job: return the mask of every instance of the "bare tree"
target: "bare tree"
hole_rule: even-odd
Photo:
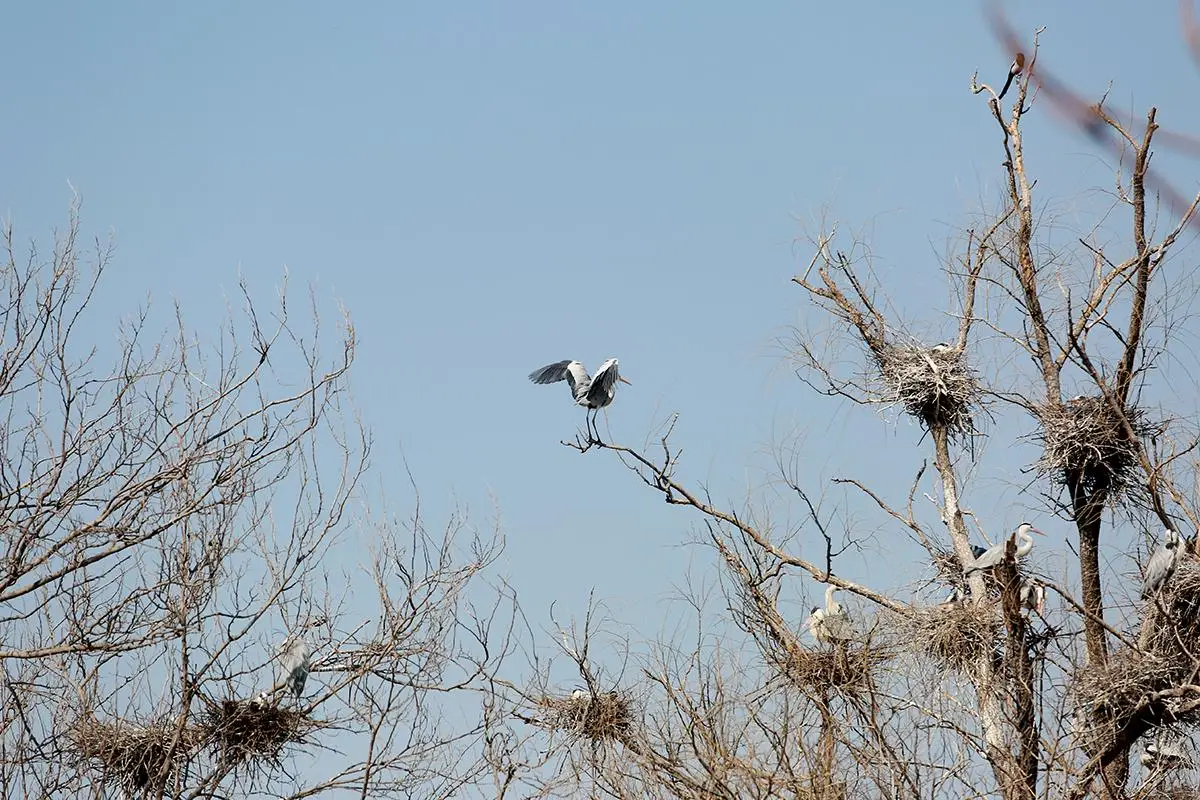
[[[1010,107],[990,85],[970,82],[997,127],[1005,191],[1001,209],[968,230],[943,266],[953,301],[943,312],[954,333],[939,343],[919,334],[938,323],[900,317],[871,268],[869,250],[830,227],[814,236],[812,257],[793,281],[824,322],[823,337],[800,331],[792,349],[799,378],[819,393],[859,406],[894,409],[920,426],[919,461],[906,496],[892,497],[851,475],[813,486],[789,467],[780,471],[783,484],[807,511],[802,525],[779,526],[762,497],[732,508],[684,480],[672,419],[653,447],[639,449],[589,436],[565,444],[582,452],[613,453],[646,487],[696,514],[722,569],[723,613],[716,619],[696,595],[696,640],[666,642],[634,659],[642,674],[627,670],[616,687],[596,681],[591,627],[562,647],[586,688],[569,696],[545,669],[534,689],[501,686],[494,697],[524,723],[528,751],[568,753],[565,760],[508,758],[506,787],[522,780],[544,796],[577,791],[616,797],[976,797],[1147,797],[1194,790],[1189,771],[1162,756],[1173,736],[1200,721],[1200,568],[1195,545],[1197,428],[1168,403],[1198,388],[1156,385],[1156,366],[1190,344],[1186,304],[1196,291],[1178,257],[1195,219],[1200,196],[1179,203],[1154,187],[1150,165],[1158,127],[1154,108],[1139,123],[1122,119],[1100,101],[1088,107],[1091,136],[1119,144],[1112,206],[1069,240],[1039,224],[1043,214],[1025,156],[1024,122],[1044,93],[1054,102],[1067,90],[1039,67],[1039,36],[1019,48],[1005,83]],[[1021,496],[1048,528],[1074,530],[1066,543],[1076,564],[1062,575],[1034,574],[1009,520],[988,520],[965,502],[987,440],[1030,441],[1041,447]],[[881,587],[843,574],[850,507],[922,547],[931,579],[951,596],[937,604],[908,587]],[[805,582],[842,589],[862,611],[854,640],[813,646],[803,640],[795,605]],[[1140,544],[1153,544],[1164,527],[1191,537],[1174,576],[1138,604],[1104,566],[1133,561]],[[535,732],[567,730],[614,690],[632,702],[619,729],[579,729],[561,741]],[[973,544],[990,533],[1003,558],[981,570]],[[1130,758],[1137,743],[1150,746],[1133,776]],[[1146,534],[1133,540],[1116,532],[1122,524]]]
[[[498,656],[491,626],[501,617],[474,614],[465,593],[498,554],[499,538],[472,531],[463,518],[432,534],[417,511],[408,522],[372,515],[359,488],[372,445],[348,401],[346,380],[356,349],[355,330],[345,313],[331,336],[320,329],[314,298],[311,314],[294,314],[285,285],[272,308],[262,308],[241,285],[240,307],[210,339],[188,329],[177,306],[173,331],[160,335],[146,310],[121,323],[113,348],[88,331],[97,323],[93,299],[110,261],[111,247],[100,240],[86,253],[75,206],[48,254],[32,245],[25,257],[8,226],[0,293],[0,669],[0,793],[7,797],[116,796],[307,796],[338,790],[373,796],[451,797],[480,769],[477,720],[444,712],[450,698],[476,684]],[[292,677],[280,673],[283,644],[290,646]],[[362,556],[338,559],[345,547]]]

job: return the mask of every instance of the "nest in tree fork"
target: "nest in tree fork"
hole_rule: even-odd
[[[1146,422],[1144,411],[1131,406],[1120,412],[1114,410],[1108,399],[1102,396],[1079,396],[1065,403],[1046,404],[1038,409],[1039,430],[1035,437],[1043,446],[1043,454],[1038,463],[1040,470],[1067,487],[1080,486],[1089,492],[1102,491],[1118,494],[1127,484],[1138,463],[1138,440],[1152,433],[1156,428]]]
[[[813,649],[794,648],[785,657],[776,659],[776,667],[790,683],[805,692],[821,692],[832,690],[848,695],[868,693],[873,687],[875,668],[890,658],[891,654],[884,649],[854,642]]]
[[[542,720],[544,726],[565,731],[595,741],[612,740],[620,742],[627,741],[633,729],[632,705],[630,700],[625,694],[613,691],[593,695],[586,693],[564,697],[547,696],[539,703],[546,712]]]
[[[99,769],[104,781],[120,785],[131,796],[156,793],[156,787],[166,786],[193,755],[204,739],[203,733],[195,728],[171,723],[163,723],[147,727],[118,721],[102,721],[90,716],[77,721],[70,731],[69,739],[76,754]]]
[[[963,353],[956,348],[941,345],[929,348],[912,343],[880,345],[873,353],[885,391],[885,401],[902,404],[908,414],[918,419],[925,429],[942,428],[955,438],[969,437],[976,432],[971,408],[978,403],[981,391],[977,375],[968,365]]]
[[[1117,733],[1139,717],[1150,728],[1164,722],[1194,724],[1200,721],[1200,710],[1182,711],[1178,700],[1172,698],[1152,699],[1155,694],[1177,686],[1191,677],[1195,655],[1200,649],[1200,563],[1189,558],[1182,561],[1165,588],[1150,599],[1139,640],[1140,651],[1128,648],[1117,651],[1103,668],[1083,668],[1075,675],[1073,693],[1082,720],[1086,720],[1085,741],[1097,750],[1107,745]]]
[[[968,600],[920,609],[906,619],[905,628],[914,651],[929,656],[950,669],[965,675],[971,675],[982,657],[991,657],[1000,645],[1004,633],[998,604],[991,602],[972,602]]]
[[[208,738],[219,751],[226,763],[237,764],[247,761],[262,760],[277,764],[283,747],[288,744],[302,744],[306,734],[314,727],[314,723],[300,711],[284,709],[269,703],[253,701],[227,700],[211,708],[205,721],[205,726]]]

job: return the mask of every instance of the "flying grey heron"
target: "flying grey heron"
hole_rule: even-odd
[[[1163,538],[1159,545],[1148,560],[1144,570],[1144,582],[1141,594],[1141,599],[1145,600],[1165,585],[1176,569],[1181,553],[1181,539],[1176,531],[1166,527],[1163,533]]]
[[[830,585],[825,592],[825,609],[814,608],[804,625],[819,644],[836,644],[851,641],[858,633],[842,605],[833,598],[833,594],[838,591],[838,587]]]
[[[1005,554],[1007,538],[994,545],[975,558],[974,562],[966,568],[965,574],[968,578],[975,572],[991,568],[1002,562]],[[1027,522],[1022,522],[1014,533],[1018,542],[1015,555],[1018,560],[1028,554],[1033,549],[1033,540],[1029,533],[1045,534]]]
[[[618,358],[610,358],[604,362],[593,376],[589,375],[582,363],[572,360],[565,360],[542,367],[529,375],[529,379],[536,384],[548,384],[566,380],[576,403],[588,410],[588,435],[591,439],[596,413],[613,402],[617,381],[633,385],[619,374]],[[599,440],[598,429],[595,438]]]

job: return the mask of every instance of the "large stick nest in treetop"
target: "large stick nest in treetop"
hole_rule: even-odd
[[[1140,651],[1127,647],[1115,653],[1102,668],[1084,667],[1076,673],[1072,689],[1077,707],[1091,728],[1082,733],[1092,752],[1104,749],[1115,734],[1139,716],[1150,726],[1166,722],[1193,724],[1200,722],[1200,709],[1181,712],[1178,701],[1166,698],[1152,699],[1152,695],[1177,686],[1191,676],[1195,655],[1200,648],[1200,563],[1189,557],[1182,561],[1165,588],[1150,599],[1139,640]]]
[[[1118,413],[1104,396],[1079,396],[1065,403],[1049,403],[1038,408],[1039,430],[1033,437],[1042,444],[1043,452],[1037,467],[1067,488],[1078,485],[1089,492],[1102,491],[1112,494],[1119,494],[1128,483],[1138,463],[1138,440],[1156,431],[1157,427],[1147,424],[1143,410],[1131,406]]]
[[[154,792],[155,788],[165,786],[192,756],[203,739],[203,734],[194,727],[167,722],[146,726],[116,721],[104,721],[88,716],[77,721],[68,734],[75,751],[81,758],[98,766],[106,782],[111,781],[125,789],[130,796]]]
[[[631,700],[623,693],[612,691],[593,695],[585,693],[563,697],[546,696],[538,703],[547,712],[539,722],[545,727],[562,730],[572,734],[595,741],[612,740],[620,742],[628,741],[634,726]]]
[[[1004,634],[999,607],[993,602],[973,602],[968,600],[919,609],[905,620],[904,627],[913,651],[928,656],[960,674],[972,675],[981,658],[995,653]]]
[[[885,391],[884,400],[901,404],[908,414],[918,419],[926,429],[943,428],[954,438],[967,438],[976,432],[971,408],[980,400],[981,388],[977,375],[968,365],[961,350],[943,345],[927,348],[914,343],[886,343],[872,350]]]

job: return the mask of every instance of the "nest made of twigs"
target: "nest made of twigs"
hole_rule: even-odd
[[[968,437],[976,432],[972,410],[982,396],[978,375],[969,366],[962,351],[944,344],[929,348],[913,343],[886,343],[873,352],[888,401],[901,404],[908,414],[918,419],[926,429],[943,428],[954,438]]]
[[[131,795],[154,793],[155,787],[165,786],[202,743],[203,733],[192,727],[165,722],[149,726],[143,726],[120,721],[103,721],[89,716],[78,720],[71,729],[69,737],[75,751],[80,757],[98,766],[107,780],[115,781]]]
[[[622,742],[628,740],[633,728],[632,701],[622,692],[611,691],[593,695],[585,692],[564,697],[544,697],[540,704],[547,712],[544,718],[545,725],[594,741],[612,740]]]
[[[813,649],[795,648],[775,665],[790,683],[803,691],[818,691],[834,690],[846,694],[860,694],[868,692],[874,684],[874,669],[892,656],[884,649],[856,643],[841,643],[830,646],[823,646]]]
[[[1004,633],[998,606],[990,602],[973,602],[968,600],[917,609],[904,623],[913,651],[928,656],[960,674],[972,674],[980,659],[995,652]]]
[[[210,708],[205,723],[209,741],[218,749],[225,761],[236,764],[247,760],[260,759],[277,762],[284,745],[303,743],[306,733],[314,726],[308,717],[298,710],[281,708],[269,702],[234,700],[226,700]]]
[[[1118,495],[1128,484],[1138,462],[1138,441],[1158,429],[1147,422],[1145,412],[1131,405],[1119,414],[1104,396],[1080,396],[1063,403],[1049,403],[1038,408],[1039,430],[1033,437],[1042,445],[1043,453],[1037,465],[1041,471],[1067,487],[1079,485],[1089,492],[1102,491]]]
[[[1163,708],[1144,705],[1144,701],[1151,694],[1172,686],[1185,677],[1191,668],[1191,662],[1150,652],[1140,652],[1127,648],[1114,653],[1103,667],[1086,666],[1076,672],[1072,687],[1079,723],[1089,726],[1079,732],[1089,752],[1100,752],[1110,744],[1117,731],[1122,730],[1139,715],[1151,720],[1161,719]]]

